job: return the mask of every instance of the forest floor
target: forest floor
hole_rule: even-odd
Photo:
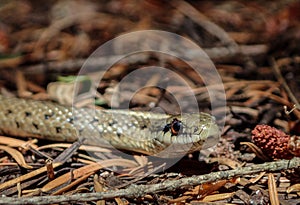
[[[78,106],[96,106],[100,109],[126,109],[179,114],[183,112],[205,112],[215,116],[221,131],[221,136],[204,149],[187,155],[179,160],[156,159],[138,154],[128,157],[117,156],[110,150],[93,147],[80,147],[75,143],[60,143],[33,138],[23,138],[7,135],[0,136],[0,204],[212,204],[300,204],[300,159],[300,79],[300,1],[293,0],[265,1],[166,1],[150,0],[144,1],[124,0],[102,1],[65,0],[55,1],[0,1],[0,91],[3,96],[55,101],[60,104]],[[79,94],[74,98],[75,86]]]

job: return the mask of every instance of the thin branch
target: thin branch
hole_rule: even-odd
[[[216,24],[212,22],[204,15],[194,7],[192,5],[185,1],[170,1],[170,4],[176,8],[176,9],[182,13],[187,16],[202,27],[207,31],[213,36],[217,37],[222,43],[233,48],[238,49],[238,45],[236,43],[226,32],[226,31]]]
[[[108,65],[111,65],[118,61],[120,57],[119,55],[113,56],[86,58],[72,59],[63,61],[55,62],[49,62],[23,67],[23,71],[29,73],[34,73],[43,72],[46,70],[58,72],[63,70],[65,72],[74,72],[79,70],[83,65],[92,70],[98,70],[99,72],[99,67],[104,67]],[[204,52],[212,59],[218,62],[222,62],[222,59],[233,55],[232,50],[227,47],[217,47],[213,48],[203,48]],[[242,55],[254,56],[266,54],[269,48],[265,45],[259,44],[257,45],[241,45],[239,50]],[[146,52],[142,58],[140,53],[137,59],[132,57],[131,63],[142,62],[146,62],[150,56]],[[193,55],[193,50],[189,50],[189,54],[191,59],[199,57],[197,51],[194,57]]]
[[[264,171],[268,171],[269,172],[282,170],[296,168],[300,167],[300,158],[294,158],[291,160],[282,160],[244,167],[241,167],[233,170],[221,171],[203,175],[184,178],[177,180],[169,180],[161,183],[148,185],[131,185],[125,189],[110,191],[102,193],[88,193],[71,195],[49,196],[45,196],[25,198],[4,197],[0,198],[0,204],[49,204],[67,202],[91,201],[95,201],[103,199],[110,199],[118,197],[134,198],[141,197],[147,194],[153,194],[165,191],[173,191],[177,189],[182,188],[199,185],[204,183],[211,182],[223,179],[229,179],[235,177],[251,174],[253,174]]]
[[[55,62],[49,62],[41,64],[29,66],[24,68],[24,71],[29,72],[42,72],[46,69],[45,68],[49,70],[50,71],[60,71],[62,70],[70,72],[78,71],[83,65],[87,67],[92,70],[96,70],[100,66],[106,66],[111,64],[117,61],[120,57],[121,56],[116,55],[114,56],[108,56],[100,57],[96,58],[96,57],[92,58],[82,59],[72,59],[63,61]]]
[[[241,47],[236,43],[234,39],[230,37],[226,31],[218,25],[211,21],[204,15],[189,3],[185,1],[170,1],[170,4],[174,7],[180,12],[191,19],[203,28],[209,33],[213,36],[217,37],[220,41],[225,47],[217,47],[209,49],[203,49],[214,62],[219,62],[226,61],[225,58],[227,59],[240,54],[243,58],[245,62],[245,66],[251,68],[256,68],[255,62],[251,59],[249,54],[241,51]],[[259,48],[260,52],[268,50],[266,46]]]
[[[276,77],[281,84],[282,84],[288,95],[292,101],[296,106],[299,110],[300,109],[300,105],[297,99],[289,87],[282,75],[280,71],[280,69],[277,64],[274,58],[272,57],[270,60],[272,67],[274,71]],[[300,117],[299,115],[298,117]]]

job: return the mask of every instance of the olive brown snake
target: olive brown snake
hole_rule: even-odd
[[[74,108],[60,105],[56,103],[22,99],[20,98],[7,98],[0,95],[0,133],[13,136],[30,137],[36,137],[48,140],[55,141],[73,142],[80,138],[84,139],[84,144],[107,147],[112,146],[118,149],[169,158],[178,156],[200,150],[206,139],[211,136],[215,136],[219,135],[219,129],[215,122],[214,117],[205,113],[187,114],[183,114],[175,116],[164,114],[149,112],[122,110],[97,110],[86,108]],[[172,147],[171,154],[165,155],[158,154],[168,147]]]

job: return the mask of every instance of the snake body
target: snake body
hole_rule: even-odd
[[[200,149],[208,137],[219,135],[219,129],[215,122],[214,117],[206,113],[171,115],[149,112],[122,110],[99,110],[87,108],[77,108],[65,106],[50,102],[46,102],[17,98],[7,98],[0,95],[0,133],[13,136],[30,137],[36,137],[52,141],[71,142],[81,139],[84,144],[106,147],[114,147],[118,149],[130,151],[167,158],[180,156],[186,153],[190,153]],[[180,122],[180,132],[175,135],[171,132],[172,128],[166,130],[166,126],[170,126],[174,118]]]

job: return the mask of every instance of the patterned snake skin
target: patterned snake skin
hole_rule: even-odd
[[[166,158],[174,157],[200,150],[202,146],[207,138],[219,135],[219,129],[213,117],[206,113],[188,114],[184,114],[176,116],[149,112],[142,112],[123,110],[97,110],[85,108],[76,108],[59,105],[55,103],[21,99],[22,98],[6,98],[0,95],[0,133],[14,136],[29,137],[36,137],[53,141],[59,141],[72,142],[81,139],[84,144],[93,145],[104,147],[113,147],[123,150],[137,152],[149,155],[155,155]],[[163,152],[166,148],[169,152]]]

